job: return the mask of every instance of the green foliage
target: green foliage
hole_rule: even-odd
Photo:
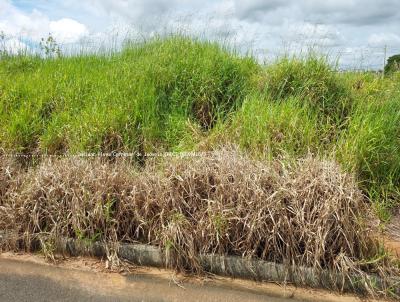
[[[400,71],[400,54],[392,56],[388,59],[386,66],[385,64],[385,74],[391,74],[397,71]]]

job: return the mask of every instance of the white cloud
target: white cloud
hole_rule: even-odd
[[[374,46],[394,45],[400,45],[400,36],[396,34],[392,33],[375,33],[371,35],[370,35],[368,39],[368,43]]]
[[[342,45],[344,42],[344,38],[341,34],[339,30],[335,27],[331,25],[318,24],[314,24],[307,22],[303,23],[293,24],[290,23],[288,24],[286,40],[289,42],[293,42],[297,44],[301,44],[305,46],[314,46],[333,47]]]
[[[179,1],[175,0],[149,0],[145,1],[139,0],[117,0],[113,1],[105,0],[89,0],[89,4],[93,7],[92,8],[98,12],[101,11],[111,16],[119,16],[128,19],[133,22],[140,20],[144,17],[149,18],[163,14],[167,13],[169,9],[173,8]]]
[[[273,11],[281,7],[289,5],[291,1],[279,0],[272,0],[268,1],[262,0],[249,0],[245,1],[241,0],[234,0],[235,7],[237,15],[241,18],[258,18],[265,13]]]
[[[328,23],[341,24],[353,24],[359,26],[383,24],[386,23],[399,16],[400,1],[396,0],[326,0],[322,1],[318,0],[299,0],[300,4],[303,8],[304,13],[310,16],[314,20]]]
[[[75,0],[53,1],[44,0],[24,1],[30,5],[23,10],[19,9],[8,0],[0,0],[0,29],[17,37],[22,36],[38,42],[51,31],[57,41],[64,43],[75,43],[85,37],[84,41],[93,41],[92,45],[119,45],[126,36],[150,36],[155,33],[172,32],[176,31],[192,33],[207,38],[237,43],[242,50],[251,50],[257,54],[279,55],[287,49],[281,49],[289,45],[297,48],[317,45],[332,49],[333,54],[344,54],[349,61],[357,61],[352,56],[369,56],[377,62],[382,60],[381,55],[371,54],[359,51],[361,46],[389,44],[394,50],[400,46],[398,31],[400,24],[400,0],[394,0],[307,0],[132,0]]]
[[[50,33],[61,43],[71,43],[79,41],[81,38],[89,33],[86,26],[72,19],[64,18],[57,20],[50,20],[49,17],[34,9],[31,13],[26,13],[18,9],[7,0],[0,0],[0,31],[2,31],[9,37],[15,38],[28,39],[34,42],[38,42],[41,38],[46,37]]]
[[[54,37],[58,41],[62,43],[72,43],[78,41],[89,34],[89,32],[86,26],[72,19],[64,18],[57,21],[51,21],[49,24],[49,31]]]

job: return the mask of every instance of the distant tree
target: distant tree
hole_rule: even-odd
[[[400,54],[392,56],[388,59],[387,63],[385,67],[385,74],[389,74],[394,72],[396,71],[400,71]]]

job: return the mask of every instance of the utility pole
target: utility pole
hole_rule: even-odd
[[[387,58],[387,45],[385,45],[384,48],[384,59],[382,73],[382,77],[386,76],[385,75],[385,69]]]

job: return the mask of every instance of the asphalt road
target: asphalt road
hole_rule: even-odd
[[[197,301],[205,302],[210,301],[260,301],[277,302],[300,301],[359,301],[343,297],[332,299],[324,295],[320,297],[311,294],[295,297],[295,293],[277,286],[267,289],[260,285],[249,286],[248,282],[243,284],[232,281],[217,281],[205,282],[198,279],[177,283],[170,275],[162,274],[152,274],[138,271],[126,275],[105,273],[106,272],[67,267],[53,266],[38,262],[24,261],[0,257],[0,302],[65,301],[77,302],[94,301],[188,301],[192,302]]]

